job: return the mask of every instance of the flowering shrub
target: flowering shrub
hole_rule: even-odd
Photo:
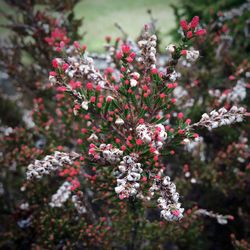
[[[225,210],[226,204],[221,198],[235,190],[238,199],[243,199],[245,194],[243,190],[247,185],[249,166],[245,164],[250,155],[243,123],[239,124],[247,114],[244,103],[231,101],[227,103],[219,102],[215,96],[210,102],[198,103],[200,89],[192,91],[182,83],[187,80],[196,83],[202,79],[193,77],[204,72],[196,65],[203,65],[207,54],[199,51],[199,46],[204,47],[207,41],[206,36],[213,36],[199,24],[199,19],[196,15],[190,22],[181,21],[182,40],[178,43],[167,46],[167,59],[163,63],[157,50],[158,39],[147,24],[137,44],[126,39],[107,39],[107,68],[98,70],[92,57],[87,51],[86,46],[74,41],[72,46],[66,37],[72,37],[67,33],[56,31],[51,37],[47,36],[45,41],[53,46],[56,57],[52,62],[53,71],[49,72],[49,79],[55,90],[53,109],[47,106],[47,98],[35,98],[32,115],[34,124],[33,129],[17,129],[6,131],[2,141],[5,157],[2,164],[6,169],[10,168],[4,184],[15,179],[15,167],[21,177],[26,172],[27,181],[16,184],[21,192],[11,190],[17,201],[12,209],[12,199],[5,193],[7,210],[13,209],[15,217],[3,217],[6,222],[9,218],[18,225],[8,232],[17,232],[15,239],[16,243],[25,237],[33,248],[106,249],[161,249],[178,245],[182,249],[202,249],[207,243],[203,235],[209,217],[216,224],[222,225],[234,223],[235,210]],[[227,129],[227,125],[231,125],[230,130],[240,131],[242,136],[221,145],[208,143],[208,138]],[[232,235],[232,244],[239,247],[248,245],[243,241],[239,241]],[[32,231],[36,240],[29,239]],[[241,213],[247,218],[245,207]],[[203,96],[208,96],[209,85]],[[196,108],[200,108],[200,112],[194,112]]]
[[[181,15],[188,16],[197,14],[197,7],[203,12],[202,17],[203,25],[206,25],[207,35],[204,41],[194,41],[193,45],[194,49],[199,49],[202,59],[197,63],[192,65],[186,60],[182,60],[180,71],[182,76],[174,93],[178,101],[177,106],[185,108],[186,112],[192,120],[196,120],[204,113],[209,114],[211,108],[218,110],[223,106],[228,110],[232,106],[245,106],[249,111],[249,58],[245,55],[249,54],[248,33],[248,25],[249,1],[232,1],[221,2],[213,1],[206,3],[199,3],[195,0],[188,4],[183,3],[175,10]],[[199,205],[221,213],[234,215],[234,221],[224,226],[223,232],[227,231],[234,234],[237,239],[244,239],[249,242],[249,222],[247,215],[249,208],[249,204],[246,198],[249,184],[249,144],[248,140],[249,132],[247,123],[241,123],[236,130],[226,126],[211,131],[199,130],[200,137],[199,142],[188,144],[185,149],[192,153],[193,158],[184,157],[175,163],[183,166],[183,175],[191,184],[184,184],[183,179],[177,177],[187,190],[192,187],[188,192]],[[229,233],[217,238],[216,235],[221,234],[221,228],[214,228],[214,235],[216,242],[214,248],[219,245],[223,248],[233,249]],[[208,223],[205,227],[204,232],[212,226]],[[222,201],[219,203],[215,202],[218,197]],[[200,6],[206,4],[206,9]],[[198,196],[201,191],[203,196]]]
[[[176,152],[171,148],[173,143],[181,145],[198,137],[191,129],[196,126],[203,126],[211,128],[242,121],[245,114],[244,108],[233,107],[228,111],[222,107],[218,112],[212,111],[210,115],[204,114],[199,122],[192,124],[190,119],[184,119],[184,115],[180,112],[175,120],[171,115],[174,109],[175,99],[171,96],[175,87],[178,74],[175,68],[181,56],[186,56],[187,60],[193,62],[197,60],[200,52],[188,50],[188,43],[194,36],[198,37],[206,33],[204,29],[197,29],[199,21],[198,17],[194,17],[188,25],[186,21],[181,22],[183,33],[182,43],[178,46],[174,45],[168,46],[169,59],[166,69],[162,69],[157,63],[156,48],[157,37],[149,32],[146,25],[142,39],[138,43],[138,48],[133,50],[129,44],[122,44],[115,53],[116,61],[113,67],[109,67],[103,76],[95,67],[93,60],[87,54],[85,46],[80,46],[76,41],[73,47],[61,42],[58,51],[62,52],[62,57],[55,58],[52,62],[54,69],[50,74],[50,82],[57,87],[58,91],[69,93],[73,99],[73,113],[77,116],[83,116],[82,135],[77,141],[81,148],[81,160],[85,170],[89,172],[84,177],[94,183],[116,181],[116,185],[106,186],[105,195],[113,198],[116,192],[120,200],[128,198],[133,207],[133,211],[136,215],[136,197],[140,200],[140,206],[149,204],[156,198],[163,218],[169,221],[180,220],[183,216],[184,210],[181,206],[175,184],[171,182],[169,176],[164,176],[166,170],[164,163],[166,156],[172,155]],[[63,169],[62,161],[56,156],[47,156],[42,160],[28,166],[27,178],[40,178],[44,174],[51,174],[54,170]],[[67,180],[52,197],[51,205],[60,207],[69,197],[72,190],[76,192],[72,201],[77,198],[77,190],[82,189],[79,178],[80,170],[74,178],[68,176]],[[84,213],[88,212],[83,202]],[[106,132],[112,130],[111,134]],[[55,153],[60,155],[65,153]]]
[[[116,164],[120,164],[117,170],[112,167],[108,172],[113,173],[117,180],[116,192],[120,199],[129,198],[134,203],[134,197],[150,200],[155,191],[160,191],[158,201],[162,216],[169,221],[181,219],[184,209],[180,208],[179,197],[175,186],[168,177],[162,177],[158,173],[163,167],[160,150],[164,148],[164,143],[169,136],[168,144],[170,148],[173,140],[179,144],[183,141],[195,137],[190,128],[195,125],[216,127],[215,124],[223,125],[242,120],[245,114],[244,107],[238,110],[235,106],[229,112],[225,110],[219,111],[221,116],[214,110],[211,118],[204,115],[199,123],[190,126],[190,120],[183,120],[183,114],[179,113],[177,122],[172,126],[170,122],[170,112],[175,101],[169,97],[177,83],[167,83],[167,81],[176,81],[178,73],[174,70],[184,48],[188,48],[186,42],[194,36],[188,32],[194,32],[195,36],[205,35],[205,30],[196,30],[199,21],[199,17],[194,17],[188,26],[185,21],[181,23],[183,30],[183,43],[177,47],[173,45],[167,49],[171,55],[166,72],[158,70],[156,56],[156,36],[149,33],[146,25],[142,40],[138,42],[140,53],[138,59],[136,53],[128,44],[122,44],[120,50],[116,52],[116,58],[120,60],[120,69],[109,68],[109,76],[103,76],[96,69],[91,58],[86,55],[86,47],[81,47],[76,41],[73,47],[68,47],[63,41],[59,46],[66,56],[54,59],[52,63],[55,71],[50,72],[50,82],[58,86],[58,90],[69,93],[74,99],[74,114],[83,113],[87,122],[84,128],[84,135],[77,142],[82,145],[84,162],[95,166],[94,176],[105,176],[102,170]],[[60,161],[53,166],[48,155],[42,163],[38,162],[29,166],[28,178],[32,176],[40,178],[39,172],[48,174],[51,170],[55,170],[61,165]],[[140,187],[151,186],[149,194]],[[194,61],[191,50],[186,53]],[[165,148],[165,153],[170,154],[174,152]],[[113,134],[105,134],[110,128]],[[102,168],[98,168],[98,163]],[[140,183],[142,178],[144,183]],[[52,167],[46,166],[52,164]]]
[[[5,73],[2,80],[7,79],[8,83],[6,87],[11,94],[11,97],[7,96],[1,96],[1,100],[10,102],[10,105],[5,105],[6,109],[1,109],[5,123],[8,122],[12,126],[16,126],[23,122],[20,118],[32,103],[33,98],[42,96],[46,101],[47,105],[52,95],[46,76],[49,71],[48,66],[51,60],[56,55],[56,48],[59,41],[63,41],[68,44],[71,39],[80,39],[81,37],[78,33],[79,26],[81,25],[81,21],[74,18],[73,7],[79,1],[75,0],[70,0],[64,3],[56,0],[40,1],[31,1],[27,0],[21,1],[13,1],[5,0],[0,11],[5,24],[1,25],[2,29],[7,30],[6,35],[1,39],[0,50],[0,69]],[[8,8],[12,11],[6,12],[4,8]],[[22,102],[24,98],[27,102]],[[24,123],[29,123],[25,119]],[[8,120],[4,117],[10,117]],[[36,7],[41,4],[40,8]],[[13,114],[13,109],[16,114]]]

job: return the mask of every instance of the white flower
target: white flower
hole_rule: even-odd
[[[186,145],[190,143],[190,140],[187,138],[186,137],[183,141],[184,144]]]
[[[146,40],[142,40],[138,42],[138,45],[140,48],[146,45],[147,43],[147,41]]]
[[[130,74],[132,75],[131,76],[135,78],[135,79],[139,79],[140,78],[140,74],[138,72],[134,72]]]
[[[28,202],[24,202],[26,203],[22,203],[20,206],[20,209],[23,210],[28,210],[29,208],[29,203]]]
[[[119,125],[123,125],[124,124],[124,120],[119,117],[118,117],[115,122],[115,124]]]
[[[101,88],[104,88],[105,86],[105,82],[103,81],[99,81],[98,84]]]
[[[138,194],[138,190],[140,186],[141,172],[142,174],[141,164],[135,162],[136,158],[129,155],[123,157],[123,161],[121,161],[119,166],[118,167],[119,172],[120,172],[118,177],[117,180],[117,185],[115,188],[115,192],[119,194],[120,199],[127,198],[130,196],[134,196]]]
[[[76,73],[76,70],[71,70],[67,72],[68,71],[66,71],[69,77],[72,78],[73,78],[75,73]]]
[[[119,171],[123,173],[126,172],[126,167],[123,165],[119,165],[118,167]]]
[[[73,162],[72,160],[78,159],[79,155],[77,154],[72,152],[71,154],[56,151],[53,155],[48,155],[42,160],[35,160],[35,162],[27,167],[27,171],[26,175],[28,180],[31,179],[35,178],[37,179],[41,179],[43,175],[46,175],[51,173],[51,172],[56,170],[60,168],[65,164],[72,164]]]
[[[71,199],[76,209],[80,215],[84,214],[88,211],[87,210],[84,204],[83,194],[82,192],[78,192],[78,195],[73,195]]]
[[[166,176],[165,178],[164,176],[163,182],[164,187],[165,186],[170,185],[170,177]]]
[[[109,96],[106,97],[107,102],[109,100],[113,100],[114,98],[113,97],[109,95]]]
[[[124,190],[125,190],[124,186],[120,185],[120,186],[115,187],[115,191],[118,195],[120,193]]]
[[[195,62],[199,57],[199,51],[195,50],[189,50],[191,51],[187,50],[186,59],[191,62]]]
[[[175,82],[179,76],[179,73],[178,73],[174,70],[170,75],[169,77],[170,81]]]
[[[170,181],[170,177],[167,176],[160,180],[155,178],[153,185],[150,189],[151,193],[155,190],[159,190],[161,196],[158,198],[157,203],[158,201],[158,206],[161,210],[161,216],[168,221],[175,221],[180,220],[183,216],[184,209],[182,207],[181,209],[181,204],[177,201],[179,201],[179,193],[176,192],[176,188],[175,184]]]
[[[155,34],[151,36],[150,39],[152,41],[156,41],[157,40],[157,36]]]
[[[233,107],[230,109],[232,112],[237,112],[238,110],[239,109],[235,106],[231,106]]]
[[[57,81],[55,76],[51,76],[50,74],[49,79],[49,80],[52,85],[56,84]]]
[[[63,203],[65,203],[67,201],[71,194],[71,184],[69,182],[65,181],[59,188],[56,193],[52,195],[51,202],[48,204],[52,207],[62,207]]]
[[[245,110],[243,107],[239,108],[238,108],[235,106],[234,106],[229,110],[227,110],[224,108],[219,109],[218,111],[214,110],[210,112],[210,117],[207,113],[203,114],[201,119],[197,124],[196,122],[196,126],[204,126],[211,130],[211,129],[219,127],[223,125],[229,125],[236,122],[240,122],[242,121],[246,111]]]
[[[81,106],[84,110],[88,110],[88,102],[87,101],[83,101],[81,105]]]
[[[151,53],[156,54],[156,49],[153,47],[151,47],[150,50]]]
[[[97,141],[98,139],[97,135],[93,133],[92,133],[88,139],[90,141]]]
[[[78,114],[78,110],[74,108],[73,111],[73,113],[76,117]]]
[[[176,48],[177,47],[173,44],[171,44],[167,46],[166,49],[167,53],[172,54],[175,52]]]
[[[194,184],[195,183],[197,182],[195,178],[191,178],[190,182]]]
[[[130,82],[131,87],[135,87],[137,84],[137,80],[133,79],[131,79]]]

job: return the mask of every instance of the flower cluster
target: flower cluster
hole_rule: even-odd
[[[140,51],[136,50],[125,39],[121,45],[117,40],[114,52],[116,51],[114,63],[103,72],[95,68],[93,59],[89,57],[86,48],[75,42],[73,46],[61,44],[61,57],[55,58],[52,62],[54,69],[50,74],[50,81],[56,86],[58,91],[71,94],[74,113],[79,119],[83,120],[81,134],[77,141],[84,164],[84,168],[79,167],[77,171],[70,171],[70,176],[75,184],[74,189],[81,187],[79,173],[83,173],[85,180],[91,182],[91,187],[95,187],[102,192],[102,189],[107,190],[107,196],[113,197],[116,193],[120,199],[130,198],[129,203],[137,198],[150,202],[154,199],[154,190],[158,193],[158,206],[161,210],[161,216],[168,221],[179,221],[183,216],[183,212],[175,184],[170,181],[170,177],[162,177],[156,174],[160,168],[164,172],[166,160],[163,156],[176,154],[174,150],[175,145],[184,145],[198,136],[190,130],[196,126],[214,127],[238,121],[243,117],[245,111],[234,107],[229,111],[223,108],[218,111],[212,111],[208,117],[204,114],[201,121],[192,125],[190,119],[184,119],[184,113],[177,111],[174,89],[179,85],[175,81],[181,75],[175,69],[182,56],[189,62],[195,62],[200,56],[200,52],[189,48],[191,38],[205,34],[205,30],[198,30],[199,17],[194,17],[186,27],[182,21],[182,28],[185,35],[180,44],[167,46],[168,57],[165,68],[159,66],[156,55],[157,39],[156,35],[150,33],[147,27],[138,43]],[[85,213],[86,209],[82,195],[72,196],[72,200],[80,214]],[[116,181],[115,191],[109,187],[115,175]],[[144,196],[146,188],[150,196]],[[117,166],[117,170],[113,171],[113,166]],[[110,176],[111,171],[115,174]],[[75,176],[79,174],[79,179]]]
[[[74,162],[72,161],[76,159],[80,156],[76,153],[74,152],[67,154],[69,153],[58,152],[60,151],[55,151],[54,155],[48,155],[42,160],[35,160],[35,162],[31,164],[27,167],[27,173],[26,171],[27,178],[28,180],[33,179],[40,179],[44,176],[42,175],[47,175],[63,167],[63,165],[68,164],[70,165]]]
[[[244,80],[245,79],[239,79],[236,84],[232,89],[227,89],[222,92],[220,89],[210,89],[209,91],[209,95],[213,97],[216,97],[218,102],[221,103],[222,103],[225,101],[229,103],[231,103],[231,102],[235,104],[238,103],[246,98],[247,94],[246,88],[246,84]]]
[[[245,109],[241,107],[239,108],[238,108],[235,106],[234,106],[229,110],[228,110],[224,108],[219,109],[218,111],[214,110],[209,113],[209,115],[206,113],[203,114],[201,120],[197,123],[196,123],[191,126],[201,126],[205,127],[209,129],[213,129],[224,125],[229,125],[236,122],[242,122],[244,117],[246,114],[246,113]]]
[[[119,172],[117,178],[117,186],[115,187],[115,191],[119,196],[120,199],[128,198],[128,197],[137,195],[140,184],[139,182],[141,178],[141,174],[143,171],[141,167],[141,164],[136,162],[137,156],[134,155],[130,156],[128,155],[123,157],[123,161],[121,161],[119,166],[118,167]]]
[[[145,124],[141,124],[136,127],[136,129],[137,135],[139,139],[141,139],[143,143],[150,144],[151,144],[151,147],[157,149],[157,150],[162,148],[163,146],[164,141],[167,139],[167,133],[166,133],[164,125],[160,124],[155,125]],[[160,153],[157,151],[155,151],[155,153]]]
[[[159,177],[155,179],[153,184],[149,191],[151,192],[151,196],[154,195],[155,190],[156,191],[160,192],[160,196],[158,199],[158,206],[161,210],[161,216],[168,221],[173,221],[180,220],[183,216],[184,209],[182,207],[181,209],[181,204],[177,201],[179,201],[179,194],[180,193],[176,192],[176,188],[175,183],[171,182],[170,177],[166,176],[162,178],[163,177],[157,176]]]
[[[199,51],[195,50],[182,50],[182,55],[186,56],[186,60],[189,62],[193,63],[193,62],[197,61],[197,58],[198,60],[200,54]]]
[[[94,158],[94,159],[98,160],[103,163],[108,162],[112,164],[119,162],[121,157],[123,153],[124,152],[118,149],[119,148],[115,148],[110,144],[102,144],[98,147],[93,144],[90,144],[89,155],[93,156]]]
[[[59,27],[55,27],[51,32],[50,36],[44,38],[46,39],[44,39],[51,47],[60,48],[60,43],[67,44],[70,42],[70,38],[67,37],[67,33],[65,29]]]
[[[228,220],[233,220],[234,218],[233,216],[229,215],[223,215],[209,211],[205,209],[197,209],[199,210],[195,211],[196,214],[210,217],[211,218],[215,218],[219,224],[224,225],[228,223]]]
[[[54,68],[62,70],[68,78],[68,80],[75,78],[78,79],[84,79],[89,82],[97,86],[104,87],[105,83],[105,80],[100,73],[96,70],[93,59],[85,54],[81,56],[84,52],[86,48],[84,47],[80,48],[78,44],[74,44],[76,45],[68,48],[64,49],[64,46],[61,48],[65,50],[65,53],[70,54],[69,56],[64,59],[60,58],[55,58],[52,63]],[[52,84],[58,83],[61,85],[56,76],[58,75],[54,72],[51,72],[49,79]],[[69,84],[68,87],[70,91],[72,91],[82,86],[75,83],[72,87],[72,84]],[[90,89],[90,86],[85,86]]]
[[[59,188],[56,193],[52,195],[51,202],[48,204],[52,207],[62,207],[62,206],[69,198],[71,194],[71,184],[69,182],[65,181]]]
[[[184,35],[187,39],[190,39],[194,37],[195,36],[201,36],[206,34],[206,30],[204,29],[198,29],[199,23],[199,18],[198,16],[194,16],[190,23],[186,23],[188,22],[186,20],[182,20],[180,21],[180,25],[183,31]]]
[[[138,61],[143,63],[145,66],[147,70],[154,70],[156,67],[156,51],[157,39],[156,35],[150,35],[149,31],[148,33],[147,31],[147,27],[145,27],[146,29],[145,33],[144,31],[142,38],[144,39],[138,42],[139,47],[141,50],[141,55],[138,59]]]
[[[72,202],[74,205],[77,211],[80,215],[84,214],[88,211],[87,210],[84,204],[83,193],[84,192],[79,191],[76,195],[72,195],[72,199],[71,197]]]

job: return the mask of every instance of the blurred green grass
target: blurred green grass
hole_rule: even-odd
[[[114,25],[116,22],[128,33],[131,38],[136,38],[139,34],[144,25],[150,21],[150,18],[147,12],[149,8],[152,12],[153,16],[157,19],[157,26],[160,30],[162,35],[162,45],[166,45],[172,40],[168,33],[171,29],[175,27],[175,20],[174,13],[170,5],[172,3],[177,4],[178,0],[83,0],[75,6],[74,10],[77,18],[84,18],[83,25],[80,30],[81,33],[86,32],[83,42],[87,45],[89,51],[94,52],[102,52],[105,41],[105,36],[109,35],[115,38],[121,36],[121,32]],[[0,0],[0,8],[8,13],[14,11],[6,6],[3,1]],[[9,34],[6,29],[0,28],[1,37],[5,37]],[[0,24],[4,24],[7,22],[0,16]]]
[[[150,19],[147,13],[148,8],[152,11],[154,18],[158,19],[157,25],[163,35],[163,44],[167,45],[172,39],[167,33],[173,28],[175,27],[175,20],[174,13],[169,4],[178,2],[175,0],[82,0],[75,8],[76,18],[84,17],[84,22],[81,32],[87,31],[87,33],[84,39],[89,51],[94,51],[98,52],[103,51],[104,39],[107,34],[113,37],[113,38],[121,35],[120,31],[114,26],[115,22],[119,23],[126,32],[133,38],[139,35],[142,28]]]

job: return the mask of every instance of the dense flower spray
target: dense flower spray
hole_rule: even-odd
[[[165,69],[159,64],[157,56],[157,38],[155,34],[151,34],[147,25],[137,47],[133,47],[128,43],[124,42],[112,50],[110,68],[103,73],[97,69],[92,58],[88,54],[85,46],[81,46],[75,42],[73,46],[60,43],[60,55],[52,61],[54,70],[50,72],[49,78],[52,85],[56,87],[58,91],[71,95],[74,115],[82,119],[82,135],[77,141],[82,150],[79,154],[83,165],[90,166],[90,171],[82,170],[85,178],[89,178],[93,184],[98,177],[106,176],[115,180],[109,187],[110,196],[122,200],[127,199],[133,203],[138,199],[145,203],[149,202],[159,207],[162,218],[168,221],[174,221],[182,219],[184,210],[179,201],[179,194],[176,190],[176,186],[170,179],[162,157],[174,155],[173,145],[185,145],[199,136],[193,132],[193,127],[204,126],[210,129],[220,126],[242,121],[246,111],[242,108],[233,107],[228,111],[223,108],[218,111],[212,111],[210,115],[204,114],[199,122],[192,124],[190,119],[184,119],[183,112],[175,113],[175,100],[173,92],[177,86],[176,79],[181,76],[177,71],[176,67],[180,58],[184,58],[192,64],[199,59],[199,52],[188,47],[192,40],[206,34],[206,29],[198,29],[199,19],[196,15],[191,22],[181,21],[183,36],[180,45],[170,45],[166,48],[168,57]],[[71,164],[70,153],[60,158],[57,152],[54,157],[50,155],[41,161],[37,161],[28,167],[27,176],[29,180],[34,176],[38,178],[60,168],[63,163]],[[61,187],[52,198],[52,206],[60,206],[68,197],[71,191],[76,192],[82,188],[76,174],[73,178],[69,178],[69,184],[73,187],[61,197]],[[79,196],[72,195],[72,199],[79,213],[86,213],[86,207],[79,202]]]

